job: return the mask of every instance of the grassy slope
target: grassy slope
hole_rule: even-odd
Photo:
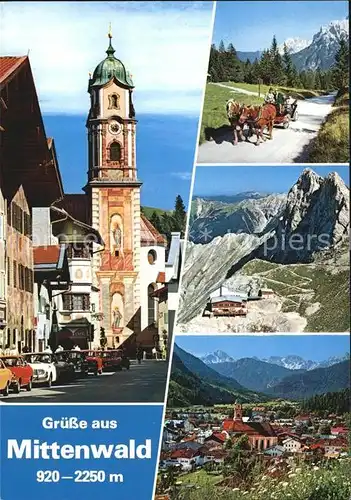
[[[255,105],[262,104],[264,95],[270,87],[261,84],[261,97],[239,93],[226,88],[221,87],[208,83],[206,87],[201,129],[199,141],[201,145],[205,141],[207,136],[205,132],[206,128],[217,128],[229,125],[226,113],[225,105],[228,99],[234,99],[243,104],[251,104]],[[302,89],[295,89],[281,88],[285,93],[289,93],[292,97],[300,99],[321,95],[324,91],[313,91]],[[258,85],[242,83],[224,82],[225,85],[255,92],[258,92]]]
[[[351,497],[351,484],[350,477],[351,461],[349,457],[341,461],[337,460],[326,462],[316,467],[303,464],[291,471],[290,475],[286,473],[279,479],[260,475],[253,479],[253,482],[235,489],[217,487],[213,475],[207,474],[203,471],[197,476],[195,472],[180,478],[184,482],[189,482],[185,479],[189,477],[190,483],[197,486],[187,491],[186,497],[178,496],[174,498],[187,498],[187,500],[200,500],[216,498],[223,500],[288,500],[345,500]]]
[[[271,288],[279,295],[285,298],[282,310],[286,312],[295,311],[307,318],[307,325],[305,330],[311,332],[341,332],[348,331],[350,318],[349,309],[349,271],[343,268],[335,272],[336,267],[323,264],[302,264],[280,265],[254,259],[243,267],[243,272],[248,275],[259,275],[265,282],[267,286]],[[316,302],[320,303],[320,308],[312,315],[306,316],[306,310],[308,306]]]
[[[150,207],[142,206],[143,212],[148,219],[150,219],[154,212],[156,212],[158,216],[162,216],[165,212],[166,213],[169,215],[171,215],[173,211],[169,210],[159,209],[161,208]]]
[[[317,163],[344,163],[349,161],[349,91],[344,91],[339,93],[334,105],[334,110],[328,116],[325,122],[322,126],[317,137],[312,144],[309,156],[309,161]]]

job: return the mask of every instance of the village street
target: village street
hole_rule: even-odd
[[[39,386],[33,387],[32,391],[28,392],[24,389],[17,395],[11,392],[8,397],[0,399],[5,403],[83,403],[102,403],[159,402],[163,403],[167,373],[167,364],[165,361],[145,360],[140,366],[133,360],[129,371],[124,371],[105,373],[97,377],[90,374],[86,377],[65,385],[54,385],[50,388]]]
[[[216,163],[258,163],[262,162],[271,163],[287,163],[303,161],[307,161],[308,151],[308,146],[313,138],[315,138],[319,129],[332,109],[332,106],[336,96],[332,94],[327,96],[316,97],[298,101],[298,118],[296,122],[290,122],[290,128],[284,129],[280,126],[275,126],[273,132],[273,141],[267,140],[259,146],[255,146],[256,136],[251,137],[250,142],[239,142],[235,147],[232,143],[232,137],[231,133],[217,141],[207,141],[199,146],[197,162],[209,164]],[[229,87],[234,92],[254,95],[257,93]]]

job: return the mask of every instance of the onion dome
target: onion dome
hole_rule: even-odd
[[[133,88],[134,86],[130,73],[126,69],[123,63],[118,59],[114,56],[115,50],[112,45],[112,35],[110,31],[108,35],[109,39],[109,45],[106,51],[107,57],[102,61],[98,65],[94,71],[93,75],[89,82],[89,87],[95,87],[102,86],[109,82],[112,78],[116,78],[117,81],[126,87]]]

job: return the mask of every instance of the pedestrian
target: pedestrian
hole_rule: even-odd
[[[64,350],[62,346],[60,345],[59,344],[55,352],[55,353],[62,352]]]
[[[157,360],[157,352],[156,347],[153,347],[152,352],[153,358]]]
[[[43,352],[52,354],[52,351],[49,345],[47,345],[44,350]]]
[[[141,365],[142,355],[143,357],[143,352],[140,344],[138,344],[136,350],[136,357],[139,365],[140,363]]]

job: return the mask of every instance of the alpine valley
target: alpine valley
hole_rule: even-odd
[[[338,174],[332,171],[324,178],[310,169],[304,169],[288,193],[266,193],[250,192],[236,194],[232,196],[194,197],[191,207],[189,227],[189,240],[186,250],[178,316],[178,331],[190,333],[231,332],[346,332],[349,327],[349,259],[348,246],[349,224],[349,188]],[[227,290],[227,294],[240,296],[255,295],[260,289],[267,288],[273,293],[264,300],[249,301],[246,316],[209,316],[205,314],[210,299],[222,286]]]
[[[300,368],[290,369],[275,363],[260,360],[254,357],[235,360],[222,351],[218,351],[200,358],[185,351],[175,343],[168,399],[168,408],[173,407],[197,405],[209,405],[232,402],[235,398],[245,402],[265,401],[279,398],[284,399],[299,400],[330,392],[337,392],[348,388],[350,367],[349,354],[336,358],[331,358],[323,362],[315,362],[314,368],[308,360],[305,365],[311,368]],[[300,359],[301,366],[305,360],[299,357],[294,357]],[[281,359],[293,358],[293,356],[288,356]]]

